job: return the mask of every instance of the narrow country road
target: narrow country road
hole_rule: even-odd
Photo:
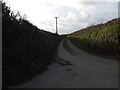
[[[16,88],[117,88],[118,86],[118,62],[94,56],[87,53],[79,49],[71,43],[68,39],[64,39],[60,44],[58,48],[58,51],[57,62],[53,63],[48,66],[48,70],[43,73],[40,75],[38,75],[32,79],[32,80],[21,85],[16,86]]]

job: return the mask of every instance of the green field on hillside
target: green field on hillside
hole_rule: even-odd
[[[88,27],[73,33],[69,35],[68,36],[69,39],[77,46],[82,49],[87,50],[87,51],[101,54],[106,55],[110,55],[119,56],[120,54],[120,28],[119,23],[120,25],[120,18],[116,18],[118,19],[114,19],[110,21],[108,21],[108,22],[104,24],[100,24]]]

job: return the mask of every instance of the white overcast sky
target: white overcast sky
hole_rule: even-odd
[[[55,18],[53,17],[57,16],[59,17],[58,20],[58,26],[59,34],[65,34],[73,32],[86,27],[86,26],[95,25],[93,24],[103,23],[107,22],[107,21],[118,17],[118,1],[120,0],[2,0],[8,3],[6,4],[11,7],[11,11],[12,10],[15,12],[19,11],[22,15],[25,14],[26,14],[28,20],[39,28],[48,31],[55,33]]]

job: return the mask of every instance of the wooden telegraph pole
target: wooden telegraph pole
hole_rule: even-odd
[[[55,17],[56,21],[56,34],[58,34],[58,32],[57,21],[58,17]]]

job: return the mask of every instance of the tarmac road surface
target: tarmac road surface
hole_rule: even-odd
[[[118,88],[118,61],[114,61],[98,57],[87,53],[82,50],[79,49],[71,43],[68,39],[64,39],[60,44],[58,48],[58,55],[56,61],[58,61],[51,64],[48,66],[48,70],[41,74],[35,77],[30,81],[17,86],[14,88]]]

